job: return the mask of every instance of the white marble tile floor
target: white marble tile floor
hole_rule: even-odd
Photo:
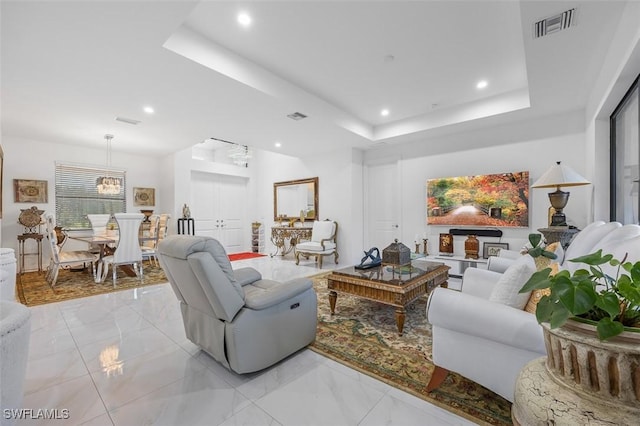
[[[302,350],[269,369],[248,375],[237,375],[224,368],[186,339],[177,301],[168,283],[42,306],[32,307],[32,329],[23,407],[31,409],[68,409],[69,419],[54,421],[60,425],[210,425],[362,425],[472,425],[467,420],[308,350]],[[290,259],[264,257],[233,262],[234,268],[250,266],[259,270],[265,278],[280,280],[311,275],[330,270],[334,265],[327,261],[322,272],[310,262],[298,266]],[[52,424],[51,420],[19,420],[18,425]],[[460,283],[453,279],[449,285],[454,288]]]

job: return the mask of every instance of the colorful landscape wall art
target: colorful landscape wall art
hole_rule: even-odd
[[[431,179],[427,180],[427,224],[432,225],[455,225],[489,227],[528,227],[529,223],[528,205],[529,201],[529,171],[495,174]]]

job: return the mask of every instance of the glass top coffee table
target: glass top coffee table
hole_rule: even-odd
[[[364,270],[357,269],[353,266],[332,271],[328,277],[329,299],[331,314],[334,315],[338,292],[345,293],[386,304],[396,308],[395,314],[398,333],[402,336],[405,319],[405,308],[414,301],[423,295],[427,294],[437,286],[447,287],[448,273],[449,267],[440,262],[432,262],[420,261],[404,267],[395,267],[384,265]]]

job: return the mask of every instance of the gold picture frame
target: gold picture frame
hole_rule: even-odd
[[[44,180],[36,180],[14,179],[14,202],[19,203],[48,203],[48,181]]]
[[[143,188],[133,187],[133,198],[134,206],[155,206],[155,188]]]

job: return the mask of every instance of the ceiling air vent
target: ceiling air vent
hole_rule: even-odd
[[[140,123],[142,121],[123,117],[116,117],[115,120],[118,121],[129,124],[134,125],[136,125]]]
[[[295,112],[291,114],[286,115],[288,116],[287,117],[297,121],[303,119],[307,117],[307,115],[305,115],[299,112]]]
[[[535,22],[533,27],[534,33],[534,38],[538,38],[557,32],[567,29],[575,25],[576,10],[574,8],[542,20]]]

